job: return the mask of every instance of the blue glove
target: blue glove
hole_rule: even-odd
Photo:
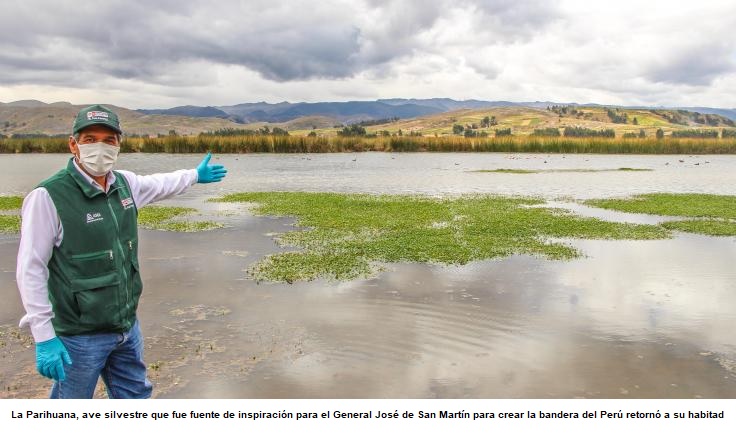
[[[227,170],[221,165],[208,165],[211,158],[211,154],[209,152],[202,161],[197,167],[198,179],[197,183],[203,183],[218,182],[226,176]]]
[[[70,365],[72,364],[71,358],[61,340],[57,336],[55,338],[36,344],[36,361],[37,371],[43,376],[57,381],[61,381],[65,380],[65,375],[63,363]]]

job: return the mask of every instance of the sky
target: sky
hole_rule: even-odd
[[[66,101],[77,104],[102,102],[132,108],[167,108],[180,105],[230,105],[246,102],[304,102],[445,97],[463,99],[570,102],[627,105],[736,107],[736,1],[721,1],[465,0],[297,0],[201,1],[187,0],[139,1],[5,0],[0,15],[0,102],[34,98],[45,102]]]

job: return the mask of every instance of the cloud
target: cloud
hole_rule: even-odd
[[[493,38],[490,42],[497,41],[511,42],[513,41],[524,40],[544,32],[550,24],[561,18],[562,14],[555,2],[540,0],[519,1],[515,0],[481,0],[479,1],[466,1],[461,3],[477,17],[478,24],[475,28],[488,34]]]
[[[311,78],[337,78],[349,76],[355,72],[360,30],[349,19],[351,12],[338,2],[293,1],[288,3],[220,1],[215,9],[209,2],[145,2],[119,2],[96,2],[92,8],[85,9],[69,2],[48,2],[46,14],[40,20],[35,17],[37,12],[16,2],[4,8],[2,22],[2,65],[16,70],[36,70],[44,64],[55,65],[58,72],[97,72],[117,78],[151,80],[187,62],[205,61],[217,64],[240,65],[259,72],[266,78],[277,81]],[[66,46],[67,52],[48,50],[49,45]],[[12,79],[6,73],[3,81]],[[16,25],[20,22],[32,25]]]
[[[405,96],[524,100],[540,99],[608,103],[671,103],[705,95],[716,104],[736,99],[736,91],[725,84],[734,82],[736,46],[730,35],[736,24],[736,9],[729,0],[692,4],[686,1],[661,4],[623,0],[616,2],[517,0],[291,0],[222,0],[216,3],[195,0],[139,1],[110,0],[89,5],[70,0],[26,0],[4,4],[0,20],[0,99],[33,88],[41,95],[86,90],[78,96],[110,91],[121,98],[149,104],[223,104],[255,100],[315,100]]]
[[[546,9],[542,2],[505,0],[455,3],[448,0],[347,2],[336,0],[317,2],[301,0],[287,2],[245,1],[219,1],[214,9],[209,2],[184,1],[146,2],[107,1],[85,7],[70,1],[30,2],[43,4],[33,8],[23,1],[5,5],[0,24],[2,36],[0,63],[8,69],[0,78],[4,82],[24,81],[22,71],[52,71],[75,74],[98,73],[117,78],[157,81],[157,77],[187,62],[199,61],[242,66],[258,72],[267,80],[286,81],[319,78],[342,79],[398,59],[433,49],[430,40],[422,37],[434,28],[440,18],[455,9],[462,8],[477,15],[459,15],[460,20],[467,20],[467,30],[482,34],[487,32],[485,20],[501,27],[503,35],[527,32],[530,27],[536,27]]]
[[[644,75],[654,82],[700,86],[710,85],[717,77],[736,71],[736,45],[730,42],[711,45],[706,45],[678,51],[663,60],[655,62]]]

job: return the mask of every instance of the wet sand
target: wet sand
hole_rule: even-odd
[[[736,238],[679,234],[673,239],[657,241],[570,241],[586,255],[572,261],[552,261],[523,255],[459,266],[389,264],[373,278],[344,282],[316,281],[291,284],[255,283],[244,270],[251,264],[278,249],[272,234],[294,229],[290,218],[251,217],[245,209],[203,202],[205,198],[239,190],[273,190],[376,191],[442,194],[467,192],[533,194],[539,182],[528,176],[464,173],[467,169],[541,165],[543,156],[481,155],[360,155],[356,164],[352,155],[276,156],[221,156],[233,175],[232,184],[194,189],[184,196],[161,204],[192,206],[202,210],[205,217],[229,224],[225,229],[198,233],[175,233],[140,230],[140,254],[144,287],[139,313],[146,344],[146,357],[155,397],[180,398],[460,398],[581,398],[736,398],[736,266]],[[734,157],[712,157],[708,173],[699,167],[663,167],[668,157],[555,156],[547,165],[579,167],[590,159],[590,166],[657,167],[653,173],[546,174],[538,194],[551,199],[600,197],[658,190],[733,193]],[[0,286],[4,299],[0,306],[0,398],[45,397],[51,384],[35,372],[34,348],[28,331],[16,328],[23,311],[14,279],[18,235],[0,235]],[[25,160],[37,164],[18,173],[17,156],[0,159],[0,167],[6,167],[4,194],[24,194],[64,159],[61,155],[41,155]],[[131,168],[145,160],[141,173],[169,170],[199,161],[197,156],[125,155],[120,168]],[[551,205],[606,219],[656,224],[662,217],[630,215],[556,202]],[[417,160],[416,167],[401,172],[396,166]],[[439,183],[427,182],[427,172]]]

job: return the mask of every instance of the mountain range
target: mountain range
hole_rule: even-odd
[[[468,118],[470,123],[474,116],[460,111],[484,112],[483,116],[500,114],[511,115],[511,109],[516,117],[529,115],[528,110],[537,111],[528,121],[529,125],[510,125],[517,129],[547,122],[544,108],[552,106],[574,106],[597,110],[604,114],[596,115],[601,127],[612,121],[604,115],[609,106],[597,104],[582,104],[545,101],[523,102],[471,100],[456,100],[448,98],[413,99],[393,98],[367,101],[300,103],[281,102],[277,103],[258,102],[224,106],[182,106],[165,109],[142,109],[134,110],[107,104],[119,114],[127,134],[151,135],[176,133],[185,135],[230,128],[259,128],[264,126],[279,127],[291,131],[326,130],[346,124],[369,121],[373,124],[392,123],[397,126],[396,120],[409,121],[416,118],[420,124],[425,121],[432,123],[440,118],[443,125],[455,117]],[[77,112],[87,104],[74,105],[67,102],[47,103],[35,100],[23,100],[6,103],[0,102],[0,134],[7,136],[35,134],[60,135],[67,134]],[[669,118],[650,121],[667,127],[669,121],[679,116],[676,110],[685,110],[721,116],[736,121],[736,109],[704,107],[632,107],[617,107],[622,110],[629,110],[632,117],[639,116],[642,121],[645,114],[635,110],[670,110]],[[411,123],[400,126],[411,130],[418,125]],[[444,129],[430,130],[434,133],[441,133]],[[691,123],[690,127],[698,127],[698,123]],[[716,126],[726,123],[717,120]],[[444,127],[451,128],[451,122]],[[566,119],[574,124],[573,119]]]
[[[146,114],[180,115],[194,117],[213,117],[231,120],[238,123],[268,122],[272,123],[285,122],[305,116],[320,116],[332,118],[339,123],[353,123],[370,120],[393,118],[410,118],[464,109],[475,109],[505,107],[520,107],[543,108],[554,105],[565,105],[599,107],[604,105],[596,104],[563,103],[547,101],[521,102],[472,100],[456,100],[447,98],[414,99],[392,98],[373,101],[364,101],[301,103],[280,102],[276,103],[258,102],[224,106],[182,106],[165,109],[141,109],[136,111]],[[673,108],[699,112],[703,114],[717,114],[736,121],[736,109],[701,107],[675,107]],[[616,106],[620,108],[642,109],[663,107],[627,106]]]
[[[393,103],[381,101],[351,101],[344,102],[293,103],[285,102],[272,104],[264,102],[250,103],[215,107],[183,106],[166,109],[142,109],[137,111],[147,114],[185,115],[195,117],[216,117],[230,120],[240,123],[267,122],[271,123],[284,122],[307,116],[320,116],[329,117],[340,123],[353,123],[362,121],[396,117],[401,118],[410,118],[447,111],[447,109],[429,104],[419,104],[410,102],[400,103]]]

